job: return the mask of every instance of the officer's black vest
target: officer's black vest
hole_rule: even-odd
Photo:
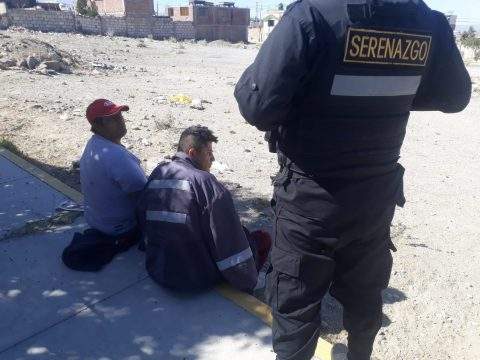
[[[280,129],[278,148],[280,154],[286,156],[295,167],[303,172],[321,177],[367,177],[389,172],[396,167],[406,130],[410,110],[422,77],[429,68],[434,40],[430,10],[424,5],[406,4],[386,4],[376,9],[372,15],[366,15],[357,7],[349,7],[345,0],[305,0],[321,17],[323,24],[319,24],[316,30],[322,35],[323,46],[316,62],[306,80],[302,91],[295,99],[294,117],[288,126]]]

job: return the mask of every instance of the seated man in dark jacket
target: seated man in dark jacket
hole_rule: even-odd
[[[178,290],[198,290],[207,289],[224,279],[240,290],[251,291],[256,285],[258,274],[255,258],[265,257],[265,249],[259,257],[256,245],[251,247],[234,206],[230,192],[209,172],[214,158],[211,145],[218,140],[208,128],[200,126],[194,126],[185,130],[181,135],[177,153],[169,163],[161,163],[152,173],[139,203],[139,218],[145,236],[146,250],[146,266],[151,277],[161,285]]]

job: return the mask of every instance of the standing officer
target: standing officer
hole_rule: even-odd
[[[422,0],[300,0],[290,5],[279,23],[264,44],[253,64],[247,69],[238,83],[235,93],[241,113],[249,123],[268,134],[271,148],[277,152],[281,169],[274,182],[275,240],[271,255],[273,269],[268,276],[268,296],[273,312],[273,344],[278,360],[304,360],[313,357],[319,334],[321,300],[328,290],[344,306],[344,326],[348,332],[348,360],[365,360],[370,358],[375,337],[382,323],[382,291],[388,284],[392,265],[390,227],[396,205],[403,206],[403,169],[398,162],[410,111],[439,111],[450,113],[462,111],[469,103],[471,92],[471,81],[456,45],[452,30],[444,14],[430,10]]]

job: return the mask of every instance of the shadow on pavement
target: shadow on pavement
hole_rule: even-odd
[[[72,272],[61,263],[60,254],[75,229],[69,227],[63,231],[3,241],[0,245],[0,270],[3,274],[0,283],[0,305],[2,320],[0,327],[0,359],[54,358],[63,359],[227,359],[243,359],[248,358],[273,359],[270,349],[270,329],[253,317],[212,291],[199,294],[180,294],[161,288],[145,274],[143,254],[134,248],[116,257],[113,262],[97,273]]]

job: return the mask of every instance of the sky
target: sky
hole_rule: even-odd
[[[462,29],[472,25],[480,31],[480,0],[424,0],[431,8],[446,13],[452,13],[458,15],[458,26]],[[257,7],[263,11],[276,8],[278,4],[282,2],[286,5],[292,2],[294,0],[208,0],[217,3],[223,1],[235,1],[237,7],[247,7],[251,9],[251,16],[254,17],[256,12]],[[167,5],[180,5],[187,4],[190,0],[153,0],[155,8],[161,13]],[[76,2],[74,0],[55,0],[59,2],[72,3]]]
[[[458,23],[462,26],[475,25],[480,29],[480,0],[424,0],[432,9],[439,10],[446,13],[452,12],[459,17]],[[255,16],[256,9],[257,5],[263,9],[263,11],[275,8],[282,1],[285,5],[293,1],[290,0],[227,0],[230,1],[235,1],[237,7],[247,7],[251,9],[251,17]],[[158,3],[159,11],[167,5],[179,5],[188,3],[188,0],[153,0],[156,8]],[[209,0],[214,2],[227,1],[225,0]]]
[[[439,10],[446,13],[451,12],[457,15],[458,19],[457,23],[459,27],[469,27],[467,26],[472,25],[480,30],[480,0],[424,0],[432,9]]]
[[[423,0],[432,8],[444,12],[453,11],[459,16],[467,18],[476,17],[480,20],[480,0]],[[274,7],[283,0],[232,0],[235,1],[237,6],[243,6],[248,7],[254,10],[257,2],[265,9],[272,7]],[[188,0],[153,0],[158,2],[160,6],[183,4],[188,2]],[[290,3],[291,1],[287,0],[283,3]]]

